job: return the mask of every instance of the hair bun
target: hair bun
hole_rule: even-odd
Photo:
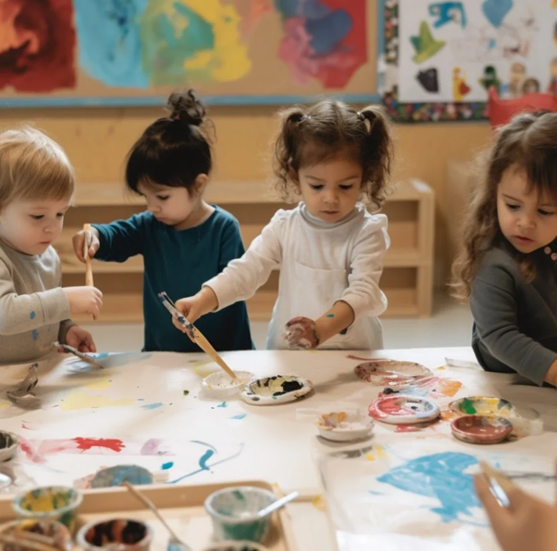
[[[174,120],[179,120],[190,125],[198,126],[202,124],[206,114],[206,110],[204,105],[195,95],[191,89],[186,92],[180,93],[172,93],[168,100],[168,105],[170,112],[171,110],[170,118]]]

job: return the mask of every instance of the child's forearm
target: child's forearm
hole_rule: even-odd
[[[343,301],[338,301],[333,305],[331,309],[322,316],[316,320],[316,331],[319,338],[319,344],[323,343],[337,334],[346,329],[354,322],[355,317],[354,312],[349,304]]]
[[[199,309],[199,314],[202,315],[215,311],[219,305],[218,299],[215,293],[211,287],[207,286],[203,286],[203,288],[193,297],[198,301]]]

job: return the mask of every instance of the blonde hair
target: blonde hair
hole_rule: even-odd
[[[483,160],[478,186],[473,192],[463,226],[463,246],[452,267],[453,277],[451,284],[453,297],[465,302],[470,296],[472,283],[486,252],[495,245],[498,239],[504,239],[499,228],[497,208],[497,188],[505,172],[510,169],[524,172],[528,186],[528,192],[534,191],[541,196],[551,197],[557,203],[557,113],[545,111],[533,113],[524,113],[513,118],[511,122],[497,130],[494,144]],[[530,282],[536,277],[536,271],[530,256],[516,252],[520,270],[526,281]]]
[[[353,109],[343,102],[330,99],[326,99],[310,107],[293,107],[280,112],[282,124],[275,142],[274,158],[275,188],[279,195],[286,200],[299,193],[299,189],[291,176],[293,171],[333,159],[341,153],[346,153],[359,163],[363,172],[361,187],[362,194],[378,209],[382,206],[388,184],[393,156],[393,142],[391,136],[390,124],[384,110],[379,106],[368,106],[359,111]]]
[[[75,177],[73,169],[65,153],[59,145],[40,131],[28,126],[17,129],[7,130],[0,133],[0,209],[16,199],[39,200],[54,200],[71,199],[75,186]]]

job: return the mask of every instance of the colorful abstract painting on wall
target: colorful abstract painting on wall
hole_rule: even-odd
[[[10,86],[18,92],[49,92],[53,90],[75,87],[76,73],[74,55],[76,39],[73,18],[72,0],[2,0],[0,4],[0,89]]]
[[[294,89],[315,84],[324,89],[343,89],[361,67],[367,63],[366,0],[183,0],[0,0],[0,90],[11,86],[15,91],[40,93],[63,89],[78,89],[85,85],[113,89],[121,88],[146,90],[152,87],[236,83],[246,78],[264,80],[265,75],[277,74],[277,67],[284,67]],[[268,38],[263,29],[272,28],[278,32]],[[252,89],[248,92],[257,96],[257,91]]]

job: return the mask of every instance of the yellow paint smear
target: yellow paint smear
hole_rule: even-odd
[[[70,394],[60,405],[60,409],[64,411],[68,411],[94,408],[117,407],[122,407],[129,406],[135,403],[136,399],[124,399],[114,400],[104,396],[98,396],[92,395],[82,392],[77,391]]]
[[[318,510],[321,511],[325,511],[326,509],[326,501],[324,497],[325,496],[320,495],[315,497],[314,497],[311,502],[314,507]]]
[[[0,409],[8,408],[11,404],[10,402],[2,402],[4,403],[0,403]]]
[[[202,361],[192,365],[193,371],[198,375],[203,378],[215,372],[216,371],[215,367],[211,368],[205,367],[214,363],[211,361]]]
[[[372,452],[369,452],[366,456],[366,460],[369,461],[373,461],[376,459],[385,459],[386,457],[386,453],[383,447],[379,445],[378,445],[374,447]],[[373,452],[374,450],[375,454]]]
[[[111,379],[108,377],[103,379],[97,380],[94,382],[85,386],[86,389],[91,390],[105,390],[109,387],[111,383],[110,384]]]

